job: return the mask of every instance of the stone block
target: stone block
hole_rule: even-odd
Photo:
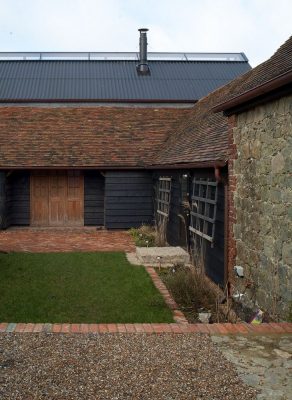
[[[251,141],[250,147],[250,151],[251,157],[258,159],[261,157],[261,142],[257,139],[252,142]]]
[[[148,265],[157,266],[161,261],[161,265],[169,265],[169,266],[177,264],[186,264],[190,263],[190,258],[189,253],[180,247],[148,247],[150,248],[142,247],[136,247],[136,254],[139,261],[144,265]],[[160,259],[157,258],[160,257]]]
[[[242,144],[241,149],[241,151],[242,157],[246,159],[250,158],[251,154],[250,149],[250,143],[247,141],[246,141]]]
[[[270,236],[269,238],[269,236],[265,238],[264,245],[264,253],[267,258],[271,258],[274,257],[275,251],[275,242],[274,238]]]
[[[276,189],[271,189],[270,192],[270,198],[272,202],[280,202],[281,200],[282,194],[280,190]]]
[[[292,265],[292,244],[288,242],[284,243],[283,242],[282,253],[282,258],[284,263],[288,265]]]
[[[285,166],[285,160],[282,154],[283,153],[278,153],[278,154],[273,157],[272,156],[271,163],[271,170],[273,174],[277,174],[282,172]]]

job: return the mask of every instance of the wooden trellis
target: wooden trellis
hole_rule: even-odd
[[[217,207],[218,185],[216,181],[205,179],[194,178],[192,188],[192,198],[190,216],[190,224],[189,229],[193,237],[193,242],[197,242],[197,238],[201,243],[203,239],[211,243],[211,247],[214,247],[215,224]]]
[[[158,184],[157,203],[157,213],[162,216],[168,218],[170,209],[171,191],[171,178],[167,177],[160,177],[159,180]]]

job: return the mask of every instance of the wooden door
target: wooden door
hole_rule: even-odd
[[[68,171],[67,188],[67,219],[66,224],[70,226],[80,226],[84,225],[84,205],[83,207],[84,200],[83,177],[79,171],[71,170],[73,171]]]
[[[49,225],[49,204],[48,200],[49,192],[49,178],[48,174],[44,170],[44,172],[33,173],[31,176],[31,226],[45,226]]]
[[[66,174],[62,171],[50,171],[49,178],[49,196],[48,200],[49,206],[49,226],[62,226],[66,225],[66,192],[67,178]]]
[[[31,226],[80,226],[84,225],[84,202],[83,175],[78,171],[38,171],[31,174]]]

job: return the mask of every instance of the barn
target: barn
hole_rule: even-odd
[[[216,282],[223,285],[226,280],[226,246],[224,240],[226,225],[226,195],[228,150],[227,119],[210,111],[219,95],[208,97],[210,93],[251,69],[244,53],[147,53],[147,29],[140,29],[140,53],[0,53],[0,214],[1,228],[6,229],[12,226],[53,227],[94,226],[107,229],[124,229],[154,223],[158,202],[161,206],[169,192],[165,206],[169,207],[167,231],[167,241],[173,245],[181,245],[194,252],[196,246],[205,246],[207,274]]]

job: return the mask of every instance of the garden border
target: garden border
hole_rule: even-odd
[[[189,324],[189,323],[181,310],[179,310],[179,307],[173,298],[165,285],[153,267],[149,267],[145,266],[146,271],[147,271],[151,278],[155,286],[161,294],[169,308],[172,310],[173,316],[175,322],[181,324]]]
[[[220,335],[239,334],[243,335],[256,334],[260,335],[267,334],[292,334],[292,323],[284,322],[286,323],[263,323],[258,325],[254,325],[246,323],[240,323],[236,324],[228,323],[200,324],[186,324],[172,323],[168,324],[164,323],[160,324],[156,323],[134,324],[76,324],[24,323],[0,323],[0,332],[9,333],[24,333],[71,334],[87,334],[124,333],[131,333],[158,334],[162,333],[183,334],[202,333],[212,335]]]

